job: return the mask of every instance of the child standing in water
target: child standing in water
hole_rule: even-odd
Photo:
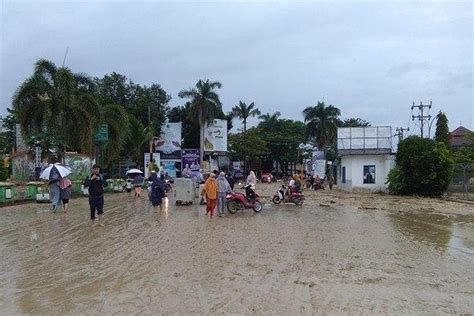
[[[214,173],[211,173],[205,183],[201,195],[206,197],[206,215],[210,213],[210,216],[213,217],[214,215],[214,211],[216,206],[217,194],[217,184],[216,182]]]

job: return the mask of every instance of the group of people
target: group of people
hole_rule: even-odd
[[[223,171],[219,172],[215,170],[206,177],[200,172],[203,187],[201,194],[206,200],[206,215],[213,217],[215,212],[216,206],[219,218],[225,214],[226,199],[226,195],[233,190],[235,181],[230,174],[226,175]],[[93,226],[104,226],[102,218],[104,211],[104,188],[108,185],[100,171],[100,166],[96,164],[92,168],[92,173],[84,180],[84,187],[88,189],[89,196],[90,218]],[[50,199],[52,202],[52,208],[55,213],[62,199],[64,207],[64,211],[67,212],[69,199],[71,198],[71,192],[72,182],[66,177],[58,177],[51,179],[49,185]],[[162,209],[162,203],[165,196],[165,183],[158,174],[156,169],[151,169],[151,175],[147,180],[152,183],[149,187],[149,198],[153,207]],[[127,183],[127,191],[131,192],[132,185],[135,187],[135,196],[139,197],[141,193],[141,185],[144,180],[143,176],[137,177]],[[251,171],[247,178],[246,185],[250,185],[254,191],[258,180],[254,172]]]
[[[219,174],[217,170],[214,170],[207,178],[204,183],[203,188],[200,195],[206,199],[206,217],[208,214],[211,218],[214,216],[215,208],[217,207],[218,216],[221,217],[225,214],[226,198],[226,194],[233,190],[235,181],[230,175],[226,175],[222,170]],[[257,179],[254,172],[250,170],[250,174],[247,178],[246,185],[251,185],[252,190],[255,190]]]
[[[60,206],[61,202],[62,202],[64,212],[67,213],[68,211],[68,204],[71,197],[71,193],[72,185],[71,181],[66,177],[60,177],[59,174],[53,174],[52,179],[48,183],[49,198],[50,198],[52,205],[52,211],[55,213]]]

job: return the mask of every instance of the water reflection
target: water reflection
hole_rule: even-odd
[[[418,242],[427,243],[431,244],[444,251],[447,249],[452,233],[452,222],[449,217],[437,214],[407,213],[401,212],[389,213],[389,215],[392,223],[395,229],[404,235],[408,235]]]

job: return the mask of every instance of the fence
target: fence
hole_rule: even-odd
[[[453,175],[450,184],[448,188],[448,193],[458,195],[462,195],[462,198],[469,200],[474,200],[474,163],[460,163],[458,164],[454,164],[453,171]]]

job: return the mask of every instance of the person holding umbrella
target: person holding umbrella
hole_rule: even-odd
[[[140,197],[141,193],[141,187],[143,184],[144,179],[143,174],[144,173],[140,170],[135,168],[127,171],[126,174],[129,177],[133,178],[132,183],[133,187],[134,185],[135,197]]]
[[[88,188],[89,194],[89,200],[91,220],[92,224],[97,225],[103,227],[102,219],[104,203],[104,188],[107,184],[103,177],[100,173],[100,166],[96,164],[93,165],[92,174],[86,178],[84,183],[84,187]],[[98,216],[98,222],[96,222],[96,211]]]
[[[40,176],[41,179],[48,180],[49,198],[52,204],[52,209],[53,213],[55,213],[60,203],[61,193],[59,183],[61,178],[65,177],[71,173],[69,169],[63,165],[58,163],[54,163],[56,164],[51,164],[43,170]]]

